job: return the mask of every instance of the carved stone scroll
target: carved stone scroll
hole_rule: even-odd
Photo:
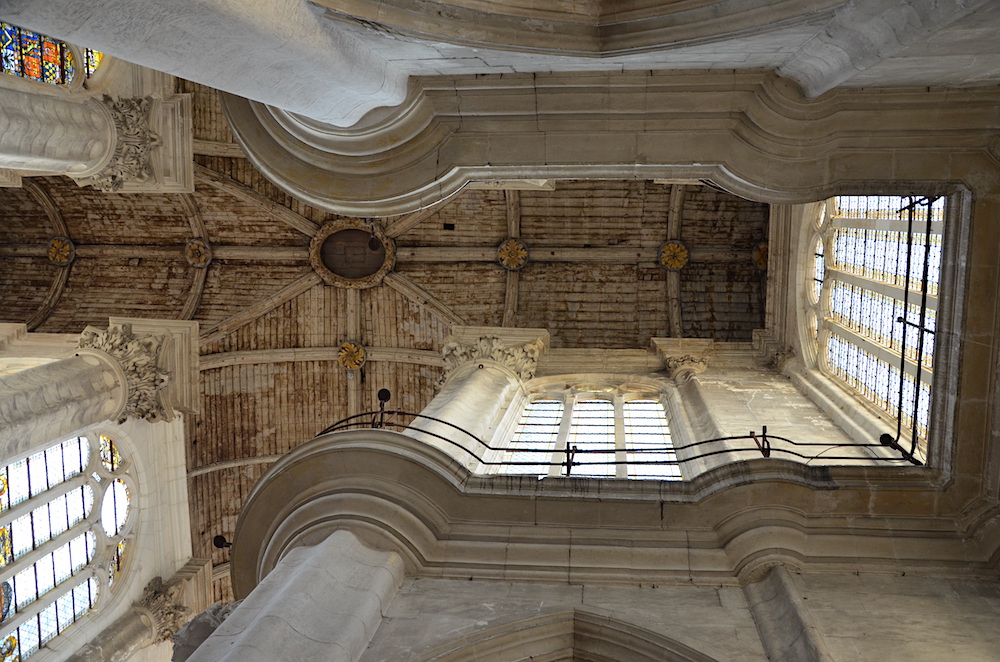
[[[664,363],[667,374],[672,379],[685,379],[690,376],[702,373],[708,368],[708,360],[704,357],[698,357],[691,355],[684,355],[682,356],[669,356],[664,359]]]
[[[190,609],[182,603],[183,598],[184,586],[182,582],[164,583],[160,577],[154,577],[145,588],[142,595],[135,606],[150,618],[154,644],[171,639],[181,628]]]

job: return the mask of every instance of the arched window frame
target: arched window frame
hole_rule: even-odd
[[[74,59],[75,74],[70,82],[63,84],[53,84],[33,79],[0,72],[0,87],[35,94],[47,94],[55,96],[78,95],[93,96],[98,94],[106,88],[108,81],[113,79],[114,75],[110,70],[114,69],[116,60],[103,53],[100,65],[90,77],[86,76],[84,70],[86,59],[86,48],[67,42],[62,42],[72,54]]]
[[[11,655],[3,657],[0,649],[0,662],[22,658],[41,661],[64,657],[60,641],[68,634],[75,640],[90,636],[77,626],[93,621],[103,612],[116,605],[128,591],[128,581],[122,581],[132,573],[140,522],[138,503],[141,498],[139,483],[136,478],[135,449],[123,431],[104,426],[99,426],[49,443],[42,451],[69,440],[85,437],[90,447],[89,456],[83,471],[13,506],[8,510],[0,511],[0,523],[7,525],[16,518],[60,499],[69,485],[71,490],[88,484],[93,491],[93,501],[88,515],[65,531],[38,545],[35,551],[29,551],[0,571],[0,578],[4,581],[48,556],[50,552],[63,548],[63,544],[48,544],[57,540],[64,542],[83,534],[93,534],[95,548],[92,559],[75,573],[25,606],[18,613],[11,612],[0,625],[0,646],[22,626],[76,587],[95,581],[98,592],[91,606],[37,649],[26,652],[27,644],[20,652],[16,647]],[[108,489],[117,480],[122,481],[130,497],[125,519],[116,534],[108,535],[102,522],[102,508]],[[105,466],[101,457],[101,436],[111,439],[119,450],[121,464],[113,470]],[[113,575],[112,564],[124,541],[124,552]],[[3,461],[1,468],[23,459],[19,456]]]
[[[792,328],[797,359],[786,365],[785,371],[805,394],[824,410],[846,433],[859,443],[877,442],[883,434],[896,432],[896,420],[832,374],[826,364],[824,354],[824,314],[830,310],[828,287],[818,299],[810,293],[814,285],[816,241],[821,238],[827,260],[832,253],[832,238],[828,238],[829,214],[825,202],[800,206],[793,216],[793,232],[797,235],[793,287],[796,314]],[[943,469],[949,469],[958,379],[958,366],[961,342],[960,328],[964,312],[964,279],[972,204],[971,195],[967,189],[932,183],[925,185],[912,185],[912,191],[868,191],[858,195],[913,196],[947,195],[942,242],[942,255],[938,299],[944,302],[938,309],[930,410],[930,423],[926,444],[921,443],[917,450],[918,460]],[[886,448],[886,457],[900,457],[896,451]],[[909,448],[909,437],[904,434],[902,444]]]
[[[635,464],[634,461],[646,454],[661,458],[659,453],[635,452],[626,426],[626,403],[653,400],[663,408],[663,421],[669,448],[664,454],[674,461],[671,399],[668,384],[650,383],[631,383],[618,386],[613,379],[594,381],[593,378],[569,384],[553,384],[550,378],[530,386],[526,397],[517,405],[512,427],[501,432],[496,441],[508,447],[493,456],[493,461],[507,462],[520,459],[549,465],[543,475],[540,471],[531,471],[535,466],[528,466],[522,470],[505,465],[493,465],[489,472],[564,477],[567,475],[567,441],[573,447],[575,438],[580,439],[580,430],[574,430],[575,423],[582,423],[580,414],[586,402],[608,402],[606,416],[600,416],[599,406],[592,407],[588,413],[607,421],[604,427],[609,429],[607,450],[600,449],[595,442],[576,441],[579,450],[573,461],[587,463],[589,458],[613,458],[616,464],[575,464],[569,473],[569,477],[647,479],[647,480],[684,480],[681,465]],[[544,458],[532,453],[532,458],[516,458],[516,434],[523,415],[530,403],[544,401],[557,402],[562,405],[558,415],[559,425],[550,450]],[[528,444],[530,447],[538,447],[538,443]]]

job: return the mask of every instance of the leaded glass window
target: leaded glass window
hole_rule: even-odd
[[[55,85],[64,85],[70,83],[74,78],[77,66],[73,52],[66,43],[51,38],[4,22],[0,22],[0,71],[6,74]],[[84,49],[83,75],[87,78],[92,77],[103,58],[103,53],[90,49]]]
[[[536,399],[527,404],[508,447],[501,456],[502,473],[558,476],[668,480],[682,480],[663,404],[656,399],[623,396],[603,397],[599,394],[573,393],[561,398]]]
[[[94,439],[78,436],[11,463],[0,470],[0,661],[25,659],[92,609],[122,570],[132,508],[127,465],[112,439],[100,434]],[[108,564],[108,569],[94,573],[94,564]],[[91,516],[96,507],[101,516]]]
[[[814,251],[813,286],[818,293],[821,362],[828,371],[885,414],[901,422],[904,433],[912,435],[923,453],[929,426],[931,386],[940,279],[945,199],[895,196],[843,196],[829,200]],[[830,259],[823,256],[823,245],[832,247]]]

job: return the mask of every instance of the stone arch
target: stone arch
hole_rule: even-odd
[[[533,617],[485,629],[475,634],[445,643],[428,650],[417,658],[421,662],[460,662],[473,659],[479,662],[517,662],[540,659],[552,662],[715,662],[716,659],[669,637],[629,623],[583,610],[572,610]]]

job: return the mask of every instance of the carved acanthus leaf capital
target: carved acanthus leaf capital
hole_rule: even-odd
[[[105,94],[102,102],[110,111],[115,125],[116,135],[115,149],[110,161],[103,170],[89,178],[82,179],[78,182],[108,192],[119,191],[127,181],[146,181],[152,176],[151,151],[162,144],[160,138],[149,126],[149,117],[152,100],[148,98],[121,98],[115,100]]]
[[[171,409],[163,405],[159,393],[169,382],[170,375],[159,366],[165,335],[148,335],[140,337],[133,334],[131,324],[111,324],[106,330],[88,326],[81,335],[78,345],[80,349],[98,350],[110,356],[123,369],[126,379],[127,396],[125,408],[118,422],[123,422],[129,417],[150,420],[171,420],[173,416]]]
[[[699,357],[691,355],[684,355],[682,356],[671,356],[665,357],[664,362],[665,368],[669,378],[674,379],[681,378],[702,373],[708,368],[708,359],[704,357]]]
[[[538,359],[544,347],[544,342],[540,339],[513,346],[507,344],[498,336],[484,336],[472,344],[465,344],[452,340],[443,349],[446,373],[450,373],[459,366],[471,362],[491,361],[509,368],[522,380],[527,381],[534,377]]]
[[[154,577],[145,588],[142,595],[135,606],[147,613],[151,620],[155,643],[168,640],[180,630],[190,610],[182,603],[183,583],[175,582],[165,584],[160,577]]]

